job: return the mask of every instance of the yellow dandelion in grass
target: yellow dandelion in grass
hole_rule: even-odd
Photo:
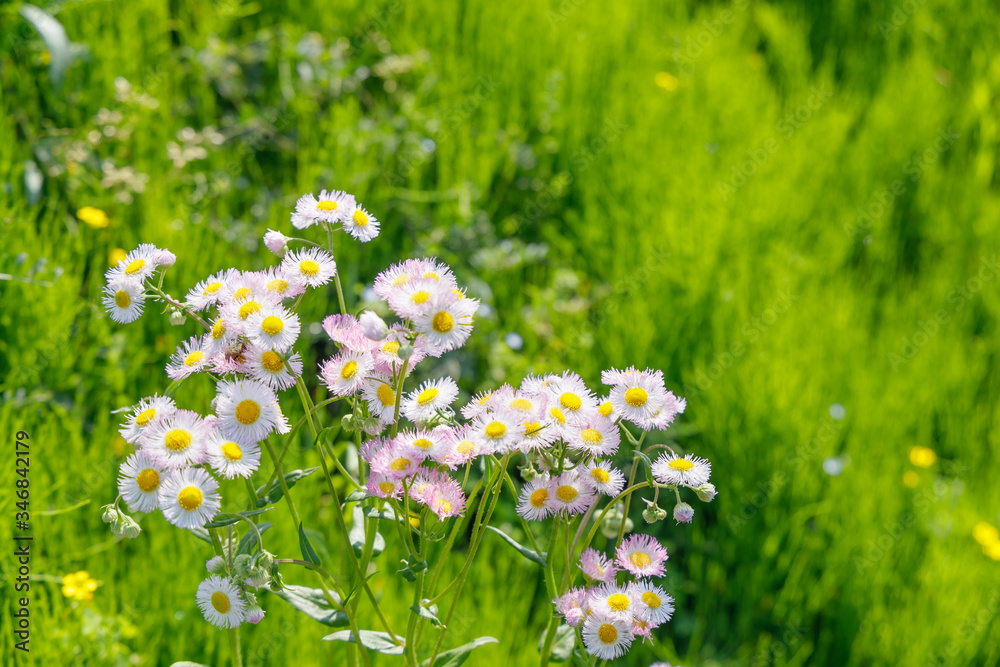
[[[988,556],[992,559],[996,561],[1000,561],[1000,541],[991,544],[983,547],[984,554]]]
[[[984,548],[996,544],[1000,544],[1000,531],[994,526],[984,521],[979,521],[973,528],[972,534],[974,539]]]
[[[658,72],[654,78],[656,85],[668,91],[676,91],[679,85],[679,79],[668,72]]]
[[[912,464],[918,467],[926,468],[931,466],[936,460],[936,454],[932,449],[921,446],[915,446],[910,450],[909,459]]]
[[[85,206],[77,211],[77,217],[83,222],[89,226],[96,229],[101,229],[106,228],[109,224],[109,219],[107,215],[103,210],[88,206]]]
[[[919,481],[919,477],[917,473],[911,470],[904,473],[902,481],[903,481],[903,484],[910,488],[914,488],[918,485]]]
[[[86,570],[65,575],[62,579],[62,594],[67,598],[83,602],[88,602],[92,600],[94,592],[98,586],[98,582],[90,576]]]
[[[127,253],[124,249],[120,248],[113,248],[109,253],[108,258],[108,262],[110,266],[114,267],[118,265],[118,263],[127,258]]]

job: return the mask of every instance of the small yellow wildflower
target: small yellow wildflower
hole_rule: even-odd
[[[127,252],[121,248],[113,248],[109,253],[108,257],[109,265],[113,267],[117,265],[120,261],[124,260],[127,256]]]
[[[107,227],[109,223],[109,219],[106,213],[102,210],[89,206],[85,206],[77,211],[77,217],[83,222],[95,229],[101,229]]]
[[[1000,531],[992,525],[984,521],[980,521],[974,527],[972,533],[973,537],[981,546],[986,547],[1000,543]]]
[[[919,481],[919,477],[916,472],[911,470],[904,473],[903,478],[903,482],[907,487],[914,488],[918,485]]]
[[[654,78],[656,85],[668,91],[673,91],[677,90],[679,83],[678,78],[667,72],[658,72]]]
[[[98,585],[97,581],[91,577],[87,571],[80,571],[65,575],[62,579],[62,593],[65,597],[79,601],[90,602],[93,598],[93,593],[97,589]]]
[[[918,467],[926,468],[931,466],[936,460],[936,454],[932,449],[921,446],[915,446],[910,450],[909,459],[912,464]]]
[[[984,547],[984,553],[988,556],[994,560],[1000,561],[1000,542],[996,542],[992,544]]]

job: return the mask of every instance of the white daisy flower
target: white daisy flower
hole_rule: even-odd
[[[547,389],[555,404],[568,416],[597,409],[597,403],[593,393],[587,387],[579,375],[568,371],[561,376],[556,377],[547,383]]]
[[[570,514],[586,512],[596,497],[594,492],[586,482],[574,471],[567,471],[553,480],[553,490],[552,503],[555,512],[564,511]]]
[[[127,443],[134,444],[138,442],[143,432],[157,421],[174,413],[176,409],[174,401],[169,397],[153,395],[154,396],[142,399],[133,409],[126,421],[126,423],[118,430]]]
[[[234,269],[226,269],[226,270],[212,275],[196,284],[189,292],[186,297],[186,304],[194,310],[200,311],[217,304],[224,291],[228,282],[240,274]]]
[[[658,625],[671,620],[674,610],[673,598],[661,588],[647,581],[640,580],[629,585],[635,606],[634,612],[637,617],[649,623]]]
[[[207,427],[200,415],[188,410],[177,410],[177,411],[151,425],[142,435],[141,448],[163,467],[171,469],[183,468],[203,462],[207,435]]]
[[[652,473],[658,483],[665,484],[687,486],[691,488],[696,488],[708,482],[711,474],[711,465],[708,460],[689,454],[683,457],[669,454],[664,454],[653,463]]]
[[[540,451],[546,448],[560,438],[561,432],[551,424],[543,421],[529,419],[523,422],[524,430],[524,435],[517,447],[518,450],[524,452],[531,452]]]
[[[361,384],[361,394],[368,405],[370,414],[378,418],[385,424],[395,423],[395,392],[389,376],[375,372]]]
[[[125,256],[117,265],[106,272],[105,276],[109,283],[114,278],[122,276],[139,280],[140,282],[153,275],[157,268],[160,250],[154,244],[141,244]]]
[[[279,267],[270,267],[263,273],[264,285],[266,291],[279,299],[284,300],[294,298],[300,295],[306,291],[305,283],[300,279],[288,275]]]
[[[213,519],[221,507],[221,499],[218,492],[218,483],[209,473],[200,468],[186,468],[169,473],[161,484],[159,492],[159,506],[166,520],[173,525],[186,529],[202,526]]]
[[[158,508],[158,492],[162,481],[166,475],[166,469],[157,463],[153,458],[143,451],[137,451],[129,456],[122,464],[119,471],[118,486],[119,491],[131,511],[136,512],[150,513]]]
[[[629,649],[634,638],[631,627],[632,621],[598,614],[594,614],[587,617],[584,623],[582,632],[584,644],[589,653],[605,660],[615,659],[625,654]]]
[[[233,629],[245,621],[246,603],[242,598],[236,584],[229,577],[221,577],[213,575],[201,583],[198,588],[196,597],[198,605],[207,621],[218,627]]]
[[[211,321],[211,328],[203,337],[202,351],[210,357],[216,357],[225,353],[228,349],[242,334],[245,327],[243,322],[237,319],[231,319],[221,314]]]
[[[598,406],[597,410],[600,415],[612,421],[616,421],[619,419],[620,415],[614,411],[614,408],[609,397],[598,399]]]
[[[524,437],[525,431],[525,423],[512,411],[506,410],[482,414],[472,422],[472,428],[471,437],[476,440],[485,451],[492,452],[506,452],[518,445]]]
[[[139,279],[123,275],[111,279],[105,288],[102,303],[112,320],[121,324],[131,323],[139,318],[143,312],[145,296],[143,284]]]
[[[394,289],[387,299],[390,308],[399,318],[403,320],[416,318],[429,309],[434,301],[446,297],[453,300],[454,296],[447,285],[443,285],[440,281],[429,278],[413,278],[401,287]]]
[[[630,622],[636,610],[636,605],[629,589],[618,586],[615,582],[608,582],[591,591],[591,595],[589,601],[591,610],[596,614],[609,616],[622,619]]]
[[[250,366],[252,377],[257,380],[264,382],[271,388],[275,390],[282,390],[287,389],[294,385],[298,376],[302,373],[303,364],[300,355],[296,352],[290,355],[287,353],[279,354],[273,350],[256,346],[252,346],[247,353],[247,362]]]
[[[437,380],[428,380],[406,396],[402,403],[401,410],[406,417],[415,423],[429,420],[437,415],[439,410],[447,410],[452,402],[458,397],[458,386],[451,377],[444,377]]]
[[[437,460],[442,457],[442,453],[451,446],[445,434],[446,428],[441,430],[436,429],[429,431],[420,429],[414,430],[405,430],[399,433],[393,441],[394,445],[403,451],[410,453],[419,458]]]
[[[421,335],[427,345],[427,351],[430,356],[439,357],[444,353],[461,347],[470,336],[473,326],[473,317],[479,307],[478,299],[456,298],[453,294],[444,293],[431,301],[413,321],[414,330]]]
[[[273,349],[280,352],[285,352],[294,344],[298,337],[301,327],[298,316],[279,305],[270,305],[262,308],[246,320],[246,333],[252,342],[261,347]]]
[[[577,412],[574,417],[570,417],[567,424],[563,430],[563,437],[569,448],[600,456],[609,456],[615,453],[619,447],[621,436],[618,425],[603,417],[595,410],[585,412]]]
[[[622,371],[612,369],[602,372],[602,381],[612,386],[609,397],[615,413],[625,419],[634,423],[639,423],[651,419],[663,405],[666,395],[662,371],[646,369],[640,372],[634,366]]]
[[[208,369],[213,358],[205,351],[205,343],[204,336],[197,336],[191,338],[178,347],[170,359],[166,369],[167,376],[174,380],[187,377],[192,374]]]
[[[248,478],[259,468],[261,455],[259,444],[250,445],[237,443],[222,436],[217,430],[213,430],[208,439],[207,451],[208,461],[215,471],[227,479],[238,477]]]
[[[585,481],[596,491],[601,494],[613,497],[619,494],[624,487],[625,478],[623,473],[605,461],[595,460],[586,465]]]
[[[346,201],[342,211],[341,222],[343,229],[354,238],[364,243],[372,240],[379,235],[380,224],[377,219],[355,201],[353,197]]]
[[[552,501],[554,493],[554,486],[548,475],[543,474],[528,483],[523,487],[518,506],[516,511],[527,520],[540,521],[553,514],[555,510]]]
[[[333,191],[321,190],[318,198],[311,193],[301,196],[296,204],[295,212],[292,216],[291,221],[294,227],[298,229],[304,229],[319,222],[333,223],[340,222],[347,198],[353,199],[352,195],[339,191]]]
[[[223,381],[217,385],[217,395],[215,399],[215,411],[219,418],[218,426],[223,436],[245,445],[253,445],[263,440],[273,431],[286,434],[290,428],[281,411],[274,391],[262,382],[255,380],[242,380],[233,382]]]
[[[282,261],[281,270],[287,276],[301,281],[309,287],[317,287],[327,283],[335,277],[337,269],[336,263],[333,257],[326,252],[317,248],[310,248],[302,250],[289,252]]]
[[[370,353],[345,350],[325,362],[321,367],[320,374],[322,380],[333,394],[339,396],[347,396],[353,394],[361,389],[368,374],[372,371],[373,361]]]

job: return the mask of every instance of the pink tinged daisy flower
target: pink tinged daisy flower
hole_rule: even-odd
[[[552,482],[547,475],[540,475],[525,485],[522,491],[517,509],[518,513],[527,520],[534,521],[541,521],[556,512],[552,499],[555,490]]]
[[[366,483],[366,491],[371,495],[381,498],[393,498],[398,499],[402,497],[403,485],[399,480],[392,476],[373,472],[369,477]]]
[[[310,249],[289,252],[282,261],[281,269],[286,275],[301,281],[309,287],[318,287],[331,281],[336,274],[336,264],[333,257],[326,252],[317,248],[308,248]]]
[[[602,373],[603,383],[612,385],[609,398],[615,413],[627,420],[637,424],[650,419],[663,406],[666,396],[662,372],[649,370],[639,371],[632,366],[625,371],[609,370]]]
[[[410,451],[405,451],[393,446],[382,449],[375,455],[371,463],[372,471],[393,480],[397,481],[416,474],[423,457],[415,454]]]
[[[711,472],[711,465],[708,460],[688,454],[684,457],[680,457],[674,454],[663,454],[654,463],[652,467],[652,473],[657,482],[668,485],[686,486],[692,488],[696,488],[705,484],[709,481]]]
[[[187,410],[178,410],[171,415],[159,420],[143,433],[141,440],[141,449],[162,467],[172,469],[182,468],[204,462],[207,433],[206,423],[198,414]]]
[[[402,412],[410,420],[415,423],[427,421],[437,416],[439,411],[446,411],[458,395],[458,387],[454,380],[449,377],[426,381],[405,397],[402,403]]]
[[[600,456],[608,456],[614,454],[618,449],[621,437],[619,427],[609,420],[599,415],[595,410],[577,414],[570,418],[562,433],[568,448]]]
[[[296,353],[289,354],[288,352],[281,354],[272,349],[251,346],[245,354],[254,379],[265,383],[274,391],[287,389],[294,385],[297,377],[301,375],[303,366],[300,355]]]
[[[355,239],[363,243],[370,241],[379,235],[380,222],[365,209],[358,204],[353,197],[346,201],[342,211],[341,222],[342,228]]]
[[[645,581],[640,581],[630,584],[632,595],[635,602],[635,613],[637,617],[655,626],[670,621],[674,611],[674,599],[660,587]]]
[[[373,351],[376,370],[391,374],[402,368],[403,361],[398,354],[403,340],[399,327],[394,327],[387,338],[375,344]],[[419,338],[412,344],[412,350],[407,365],[407,376],[411,373],[414,367],[427,356],[423,343]]]
[[[414,319],[430,308],[433,301],[444,296],[454,299],[449,287],[436,280],[421,278],[413,278],[401,287],[394,289],[387,299],[390,309],[401,319]]]
[[[602,585],[591,592],[590,601],[590,608],[596,614],[631,620],[635,612],[636,605],[629,589],[624,587],[619,587],[616,583],[612,582]]]
[[[649,639],[652,646],[652,630],[656,627],[645,620],[635,616],[632,623],[632,631],[635,638],[642,637],[644,640]]]
[[[442,459],[437,462],[453,468],[464,465],[483,453],[482,449],[470,436],[471,427],[466,425],[453,429],[449,429],[445,437],[447,447],[443,454]]]
[[[589,548],[580,555],[580,567],[583,573],[589,578],[594,581],[603,582],[610,582],[614,581],[618,569],[612,560],[605,557],[604,555],[592,548]]]
[[[225,293],[225,289],[229,281],[240,274],[232,268],[227,270],[214,274],[196,284],[188,293],[186,297],[186,304],[194,310],[200,311],[219,303],[220,297]]]
[[[545,395],[549,392],[549,387],[552,382],[558,379],[558,376],[549,374],[544,376],[529,375],[524,378],[521,383],[520,390],[525,396],[534,397]]]
[[[439,519],[465,515],[466,499],[459,486],[455,484],[433,485],[423,493],[424,502]]]
[[[270,305],[262,308],[247,319],[246,324],[246,332],[251,341],[261,347],[273,349],[280,352],[285,352],[294,344],[298,337],[301,327],[298,316],[279,305]]]
[[[473,317],[479,307],[479,301],[475,299],[461,298],[445,293],[432,300],[413,321],[414,330],[420,335],[427,347],[429,356],[438,357],[447,352],[461,347],[470,336],[473,326]]]
[[[215,399],[215,408],[218,419],[217,425],[223,437],[244,445],[254,445],[265,439],[271,432],[286,433],[291,429],[279,408],[276,394],[265,383],[255,380],[241,380],[236,382],[224,381],[217,384],[217,395]]]
[[[597,403],[593,393],[588,389],[583,381],[577,374],[567,371],[561,376],[549,382],[547,388],[554,404],[558,407],[568,416],[596,409]]]
[[[288,275],[279,267],[270,267],[265,271],[260,274],[262,277],[265,291],[278,300],[285,300],[297,297],[306,291],[306,285],[302,280],[294,276]]]
[[[562,433],[561,430],[554,427],[549,423],[537,420],[530,419],[523,422],[524,436],[516,446],[517,450],[527,453],[541,451],[545,449],[561,437]]]
[[[376,295],[381,299],[386,300],[397,290],[408,284],[411,280],[415,276],[411,277],[410,272],[412,267],[408,266],[406,262],[401,262],[391,266],[377,275],[375,279],[373,289]]]
[[[595,493],[575,471],[566,472],[554,479],[553,486],[552,504],[556,512],[564,511],[568,514],[581,513],[586,511],[596,498]]]
[[[462,415],[468,420],[472,420],[483,415],[489,411],[500,409],[500,405],[495,399],[499,390],[487,390],[474,395],[466,405],[461,408]]]
[[[683,413],[686,407],[686,399],[678,398],[668,391],[663,406],[649,419],[638,424],[642,429],[647,431],[654,430],[663,430],[669,427],[673,422],[677,415]]]
[[[592,614],[584,623],[582,633],[584,644],[588,652],[604,660],[612,660],[625,654],[629,649],[634,638],[631,627],[632,625],[631,618],[626,619],[599,614]]]
[[[190,339],[182,344],[172,355],[166,368],[167,376],[174,380],[187,377],[195,373],[209,369],[213,359],[205,350],[205,344],[204,337],[198,336]]]
[[[143,312],[145,297],[143,283],[138,279],[126,276],[117,276],[109,281],[103,292],[102,303],[112,320],[121,324],[128,324],[138,319]]]
[[[211,357],[215,357],[225,354],[230,347],[235,343],[244,330],[243,321],[228,319],[220,314],[211,323],[210,329],[203,337],[202,350]]]
[[[625,479],[623,473],[605,461],[595,460],[585,466],[586,472],[582,476],[594,490],[601,494],[614,497],[619,494],[624,487]]]
[[[162,483],[159,492],[158,502],[165,519],[173,525],[186,529],[202,526],[213,519],[221,507],[221,499],[218,492],[218,482],[202,468],[186,468],[171,472]]]
[[[348,396],[360,391],[373,366],[373,361],[370,353],[346,350],[325,361],[321,368],[320,375],[322,380],[333,394],[337,396]]]
[[[434,258],[423,258],[406,260],[406,265],[414,278],[432,279],[450,287],[455,287],[457,283],[450,267]]]
[[[492,453],[498,452],[503,453],[511,450],[524,438],[525,426],[515,413],[508,411],[489,412],[475,419],[472,424],[474,438],[483,449]]]
[[[345,199],[352,196],[340,191],[333,191],[321,190],[318,198],[311,193],[302,196],[297,202],[291,219],[292,225],[298,229],[304,229],[320,222],[335,223],[340,221],[344,205]]]
[[[119,430],[121,435],[129,444],[137,444],[143,432],[160,420],[173,414],[177,409],[173,400],[169,397],[153,395],[154,396],[142,399],[132,410],[124,425]]]
[[[145,452],[139,451],[130,455],[121,465],[118,480],[119,491],[131,511],[136,512],[151,513],[158,508],[158,493],[160,485],[166,475],[167,469],[161,465]]]
[[[662,577],[665,571],[665,563],[668,558],[667,550],[656,540],[649,535],[635,534],[626,538],[616,553],[616,563],[636,577]]]
[[[393,448],[407,453],[421,461],[431,457],[433,452],[442,450],[446,445],[446,440],[440,433],[421,429],[415,430],[403,430],[392,440]]]
[[[248,303],[265,301],[272,303],[277,300],[274,294],[267,291],[264,276],[258,272],[236,271],[229,278],[220,292],[219,301],[220,306],[237,306]]]
[[[324,330],[333,341],[342,344],[342,337],[346,332],[359,326],[359,320],[352,315],[344,314],[334,314],[326,317],[323,321],[322,326]]]
[[[586,609],[588,602],[589,594],[586,589],[579,587],[569,590],[560,597],[553,600],[553,603],[559,613],[562,614],[568,625],[572,627],[577,627],[582,623],[586,616]]]

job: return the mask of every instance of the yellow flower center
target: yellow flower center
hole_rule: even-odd
[[[601,432],[592,428],[582,430],[580,436],[584,442],[592,444],[601,443],[603,440],[603,436]]]
[[[137,475],[136,482],[139,489],[145,493],[149,493],[157,489],[159,485],[159,473],[153,469],[144,469]]]
[[[571,502],[578,496],[578,492],[575,487],[568,485],[562,485],[557,488],[556,495],[562,502],[567,503]]]
[[[532,506],[536,508],[541,508],[547,500],[549,495],[548,490],[544,488],[541,488],[534,491],[529,497],[529,501]]]
[[[630,600],[626,594],[622,593],[614,593],[607,598],[608,607],[615,611],[624,611],[628,609]]]
[[[129,264],[125,269],[125,273],[129,275],[133,275],[142,271],[145,265],[145,260],[141,259],[136,259]]]
[[[625,394],[625,400],[631,407],[640,407],[646,403],[648,399],[648,394],[646,390],[640,387],[635,387],[627,390]]]
[[[463,455],[469,455],[473,454],[476,450],[475,444],[469,440],[464,440],[456,446],[456,450]]]
[[[613,625],[605,623],[601,625],[598,631],[598,636],[602,643],[607,644],[613,644],[617,641],[618,635],[618,631]]]
[[[219,290],[223,286],[221,282],[214,282],[205,286],[203,290],[203,296],[213,294]]]
[[[319,266],[318,263],[312,260],[303,260],[300,264],[300,270],[303,274],[311,276],[318,274],[319,270]]]
[[[428,301],[430,297],[430,293],[424,290],[418,290],[411,295],[411,301],[417,304],[422,304]]]
[[[262,322],[261,327],[264,333],[271,336],[274,336],[280,333],[283,329],[284,323],[279,317],[273,316],[267,316]]]
[[[565,415],[562,411],[557,408],[550,408],[550,415],[557,421],[562,424],[565,424],[567,420]]]
[[[569,392],[565,392],[560,397],[560,404],[567,409],[573,411],[580,409],[582,405],[582,401],[579,396]]]
[[[438,282],[440,279],[439,275],[433,271],[428,271],[423,274],[423,278],[428,279],[433,279]]]
[[[277,373],[281,371],[284,365],[284,364],[279,355],[272,351],[267,351],[262,354],[261,361],[262,366],[268,371],[273,373]]]
[[[241,288],[235,292],[233,296],[233,301],[242,301],[252,296],[252,291],[248,288]]]
[[[201,490],[194,486],[187,486],[178,493],[178,501],[180,505],[184,510],[191,511],[198,509],[201,505],[203,501],[203,494]]]
[[[240,461],[243,457],[243,453],[241,447],[236,443],[231,441],[225,443],[221,446],[221,450],[225,458],[232,462]]]
[[[145,426],[155,417],[156,411],[154,408],[148,408],[140,413],[136,418],[136,424],[139,426]]]
[[[652,609],[659,609],[662,603],[660,597],[651,591],[648,591],[643,593],[641,597],[643,601],[648,607]]]
[[[420,405],[425,405],[431,401],[438,396],[439,392],[438,388],[431,387],[421,392],[417,397],[417,403]]]
[[[185,450],[192,444],[192,436],[190,432],[182,429],[172,429],[164,436],[164,444],[169,451],[180,452]]]
[[[213,325],[211,331],[212,338],[216,340],[220,339],[225,333],[226,329],[225,325],[223,320],[219,319]]]
[[[401,457],[394,460],[390,463],[390,467],[393,471],[400,472],[405,470],[409,468],[411,462],[407,459]]]
[[[244,320],[248,318],[251,314],[259,312],[260,304],[255,301],[249,301],[240,307],[238,313],[240,318]]]
[[[227,596],[222,591],[216,591],[211,596],[211,604],[216,611],[221,614],[226,614],[230,608],[230,604]]]
[[[279,294],[283,294],[288,289],[289,285],[287,281],[280,279],[274,279],[276,280],[269,281],[266,285],[266,289],[275,293]]]
[[[120,308],[123,309],[127,308],[131,303],[131,299],[128,292],[124,290],[117,290],[114,297],[116,305]]]
[[[394,287],[401,287],[409,282],[409,278],[408,274],[403,274],[394,279],[393,284]]]
[[[261,411],[259,405],[254,401],[247,399],[240,402],[237,406],[235,411],[235,415],[238,421],[244,425],[250,425],[257,421]]]
[[[648,566],[651,564],[651,560],[648,554],[641,552],[635,552],[628,557],[630,561],[636,568],[643,568]]]
[[[397,353],[400,346],[399,342],[394,340],[390,340],[383,344],[382,351],[387,354],[394,355]]]
[[[387,384],[380,384],[377,390],[377,395],[380,402],[382,403],[383,407],[394,406],[395,402],[395,393]]]
[[[670,468],[681,471],[687,471],[691,470],[694,466],[693,462],[686,459],[676,459],[669,462],[668,464]]]
[[[424,450],[428,450],[433,446],[433,442],[428,439],[424,438],[419,438],[414,440],[412,444],[413,446]]]
[[[509,403],[509,407],[516,410],[521,411],[529,411],[532,407],[532,403],[526,399],[522,398],[515,398]]]
[[[607,484],[610,479],[610,475],[606,470],[599,468],[594,468],[591,472],[592,478],[596,481],[601,484]]]
[[[444,310],[435,314],[432,320],[432,328],[439,333],[448,333],[454,326],[454,319],[452,315]]]
[[[503,437],[506,433],[507,429],[506,425],[498,421],[494,421],[486,426],[485,431],[486,436],[492,439],[497,439]]]
[[[336,210],[338,206],[337,202],[330,200],[319,200],[316,205],[317,210],[327,212]]]
[[[353,214],[353,219],[356,225],[360,227],[364,227],[368,225],[369,221],[368,217],[361,209],[357,209]]]
[[[382,493],[387,495],[391,494],[394,490],[396,486],[391,482],[385,481],[378,484],[378,486]]]
[[[606,401],[599,406],[599,412],[602,416],[606,417],[610,417],[612,413],[613,409],[610,401]]]
[[[340,375],[345,380],[349,380],[354,377],[357,371],[358,366],[357,362],[353,360],[349,360],[342,368]]]
[[[440,498],[435,501],[435,509],[436,509],[445,513],[449,513],[453,510],[453,506],[447,499]]]
[[[185,365],[190,367],[195,365],[199,363],[203,360],[205,356],[204,352],[199,350],[195,350],[188,354],[184,361]]]
[[[540,431],[542,427],[540,423],[536,421],[525,422],[525,430],[526,436],[531,437],[535,437]]]

